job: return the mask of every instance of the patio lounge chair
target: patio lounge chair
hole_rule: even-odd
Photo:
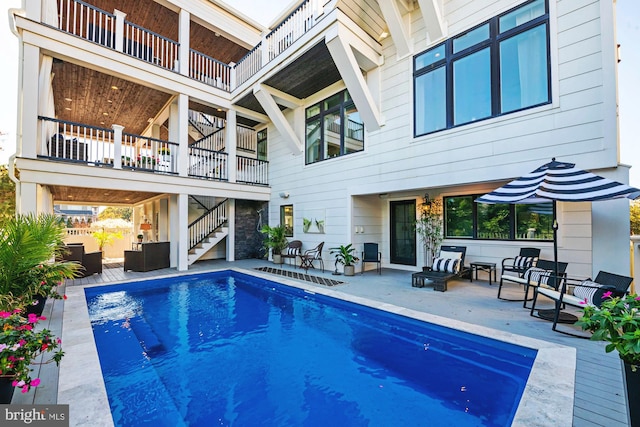
[[[558,330],[557,325],[560,321],[561,309],[566,305],[581,308],[589,305],[598,307],[602,301],[602,297],[605,292],[611,291],[613,296],[623,296],[627,293],[634,278],[603,271],[600,271],[594,280],[583,280],[569,279],[561,281],[563,285],[553,288],[537,288],[534,294],[530,315],[535,317],[534,312],[539,293],[553,300],[555,304],[552,328],[553,331],[581,338],[589,338],[589,336],[578,334],[563,330]],[[572,293],[567,293],[568,286],[574,286]]]
[[[518,256],[511,258],[506,258],[502,260],[502,275],[506,272],[516,273],[519,277],[523,277],[524,273],[531,267],[536,266],[541,250],[538,248],[533,248],[529,247],[527,248],[521,248]]]
[[[297,259],[301,252],[302,242],[299,240],[290,241],[282,252],[281,256],[285,262],[287,259],[292,260],[293,266],[297,265]]]
[[[555,267],[555,262],[550,260],[545,260],[539,259],[535,267],[531,267],[521,276],[502,274],[499,286],[497,298],[509,301],[523,301],[523,307],[526,307],[526,302],[530,300],[529,293],[529,287],[537,288],[542,287],[557,288],[559,285],[558,280],[564,277],[568,263],[564,262],[558,262],[558,278],[554,275]],[[524,299],[519,299],[505,298],[501,296],[502,287],[508,283],[524,286]]]
[[[379,252],[377,243],[364,243],[364,250],[362,253],[362,269],[361,274],[363,274],[365,269],[365,263],[369,262],[370,263],[376,263],[376,271],[381,275],[381,252]]]
[[[467,246],[452,246],[442,245],[440,251],[439,256],[434,258],[433,263],[431,267],[427,267],[424,271],[412,274],[412,286],[417,287],[421,287],[425,286],[425,279],[432,281],[435,290],[443,292],[447,290],[447,283],[451,280],[460,278],[467,273],[467,269],[464,265]]]
[[[83,267],[79,271],[77,278],[80,278],[102,273],[102,251],[90,252],[85,252],[84,244],[73,244],[65,245],[65,253],[62,255],[61,260],[66,261],[75,261]]]
[[[324,243],[322,241],[319,245],[312,249],[307,250],[300,256],[301,260],[300,267],[308,271],[309,268],[315,268],[313,264],[314,261],[318,261],[320,265],[323,273],[324,271],[324,265],[322,257],[322,251]]]

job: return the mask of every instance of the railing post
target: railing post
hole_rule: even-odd
[[[228,64],[230,68],[229,73],[229,90],[230,92],[234,90],[235,91],[237,78],[236,77],[236,72],[237,68],[234,66],[237,65],[233,62],[231,62]]]
[[[115,20],[116,20],[115,27],[115,50],[123,53],[124,47],[124,26],[126,15],[126,13],[118,10],[114,10]]]
[[[236,182],[237,176],[237,130],[236,111],[231,109],[227,111],[226,117],[225,136],[225,144],[228,157],[227,165],[228,175],[228,182]]]
[[[122,137],[124,126],[115,124],[113,124],[112,128],[114,132],[114,154],[113,165],[114,169],[122,169]]]
[[[264,33],[262,35],[262,42],[261,44],[262,48],[261,52],[262,60],[261,65],[264,66],[270,61],[270,53],[272,49],[270,45],[268,44],[267,35],[268,34]]]

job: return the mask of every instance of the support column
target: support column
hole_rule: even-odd
[[[116,9],[114,10],[115,20],[115,48],[118,52],[122,52],[124,47],[124,28],[126,13],[123,12]]]
[[[178,71],[181,75],[189,76],[189,60],[190,38],[190,13],[181,8],[179,14],[179,30],[178,39],[179,43],[178,64],[179,69],[176,69],[174,63],[174,70]]]
[[[228,177],[228,182],[236,182],[237,176],[237,121],[236,110],[228,110],[226,115],[225,136],[225,144],[228,157],[227,165]]]
[[[229,261],[235,261],[235,203],[235,199],[229,199],[227,202],[227,216],[228,230],[227,240],[226,251],[227,249],[226,260]]]
[[[39,129],[37,116],[38,112],[39,73],[40,67],[40,52],[39,48],[25,43],[23,49],[23,63],[21,68],[23,72],[22,87],[18,92],[22,94],[21,101],[22,118],[21,127],[18,131],[17,157],[37,158],[37,147],[41,141],[38,137]]]
[[[38,214],[37,201],[38,193],[37,188],[37,184],[29,182],[20,182],[20,192],[21,196],[19,205],[16,206],[17,213],[24,214]]]
[[[178,176],[188,176],[188,96],[184,94],[179,94],[170,106],[169,125],[169,141],[179,143],[177,163]]]
[[[187,194],[170,195],[169,206],[169,216],[170,230],[169,234],[170,240],[170,264],[172,268],[177,268],[178,271],[188,271],[188,195]]]

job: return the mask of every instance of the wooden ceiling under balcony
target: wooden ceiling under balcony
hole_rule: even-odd
[[[100,205],[135,205],[158,195],[158,193],[154,193],[137,191],[76,187],[62,186],[49,186],[53,197],[54,203],[65,204]]]
[[[149,119],[155,118],[170,99],[169,94],[113,76],[55,59],[53,66],[53,87],[55,110],[58,119],[101,128],[110,128],[114,124],[123,125],[126,133],[141,134],[149,124]],[[90,0],[87,2],[111,14],[116,10],[124,12],[128,21],[173,40],[178,40],[178,14],[152,0]],[[233,42],[218,33],[191,21],[190,26],[190,47],[224,63],[236,62],[247,53],[248,49]],[[214,108],[190,105],[191,109],[214,115],[221,115]],[[167,139],[167,128],[161,128],[160,138]],[[255,125],[255,121],[244,124]]]

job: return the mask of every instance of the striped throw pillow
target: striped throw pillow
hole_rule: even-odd
[[[455,274],[459,272],[461,261],[460,259],[439,258],[435,258],[433,264],[432,269],[433,271],[444,272]]]
[[[584,280],[581,284],[574,287],[573,295],[581,300],[585,301],[585,304],[599,307],[603,301],[603,296],[606,292],[615,290],[615,287],[609,286],[604,286],[590,280]]]
[[[513,267],[521,270],[525,270],[533,266],[536,260],[538,259],[535,257],[517,256],[514,258]]]
[[[541,284],[546,285],[550,276],[551,272],[547,270],[540,268],[532,267],[527,270],[524,277],[528,279],[530,283]]]

